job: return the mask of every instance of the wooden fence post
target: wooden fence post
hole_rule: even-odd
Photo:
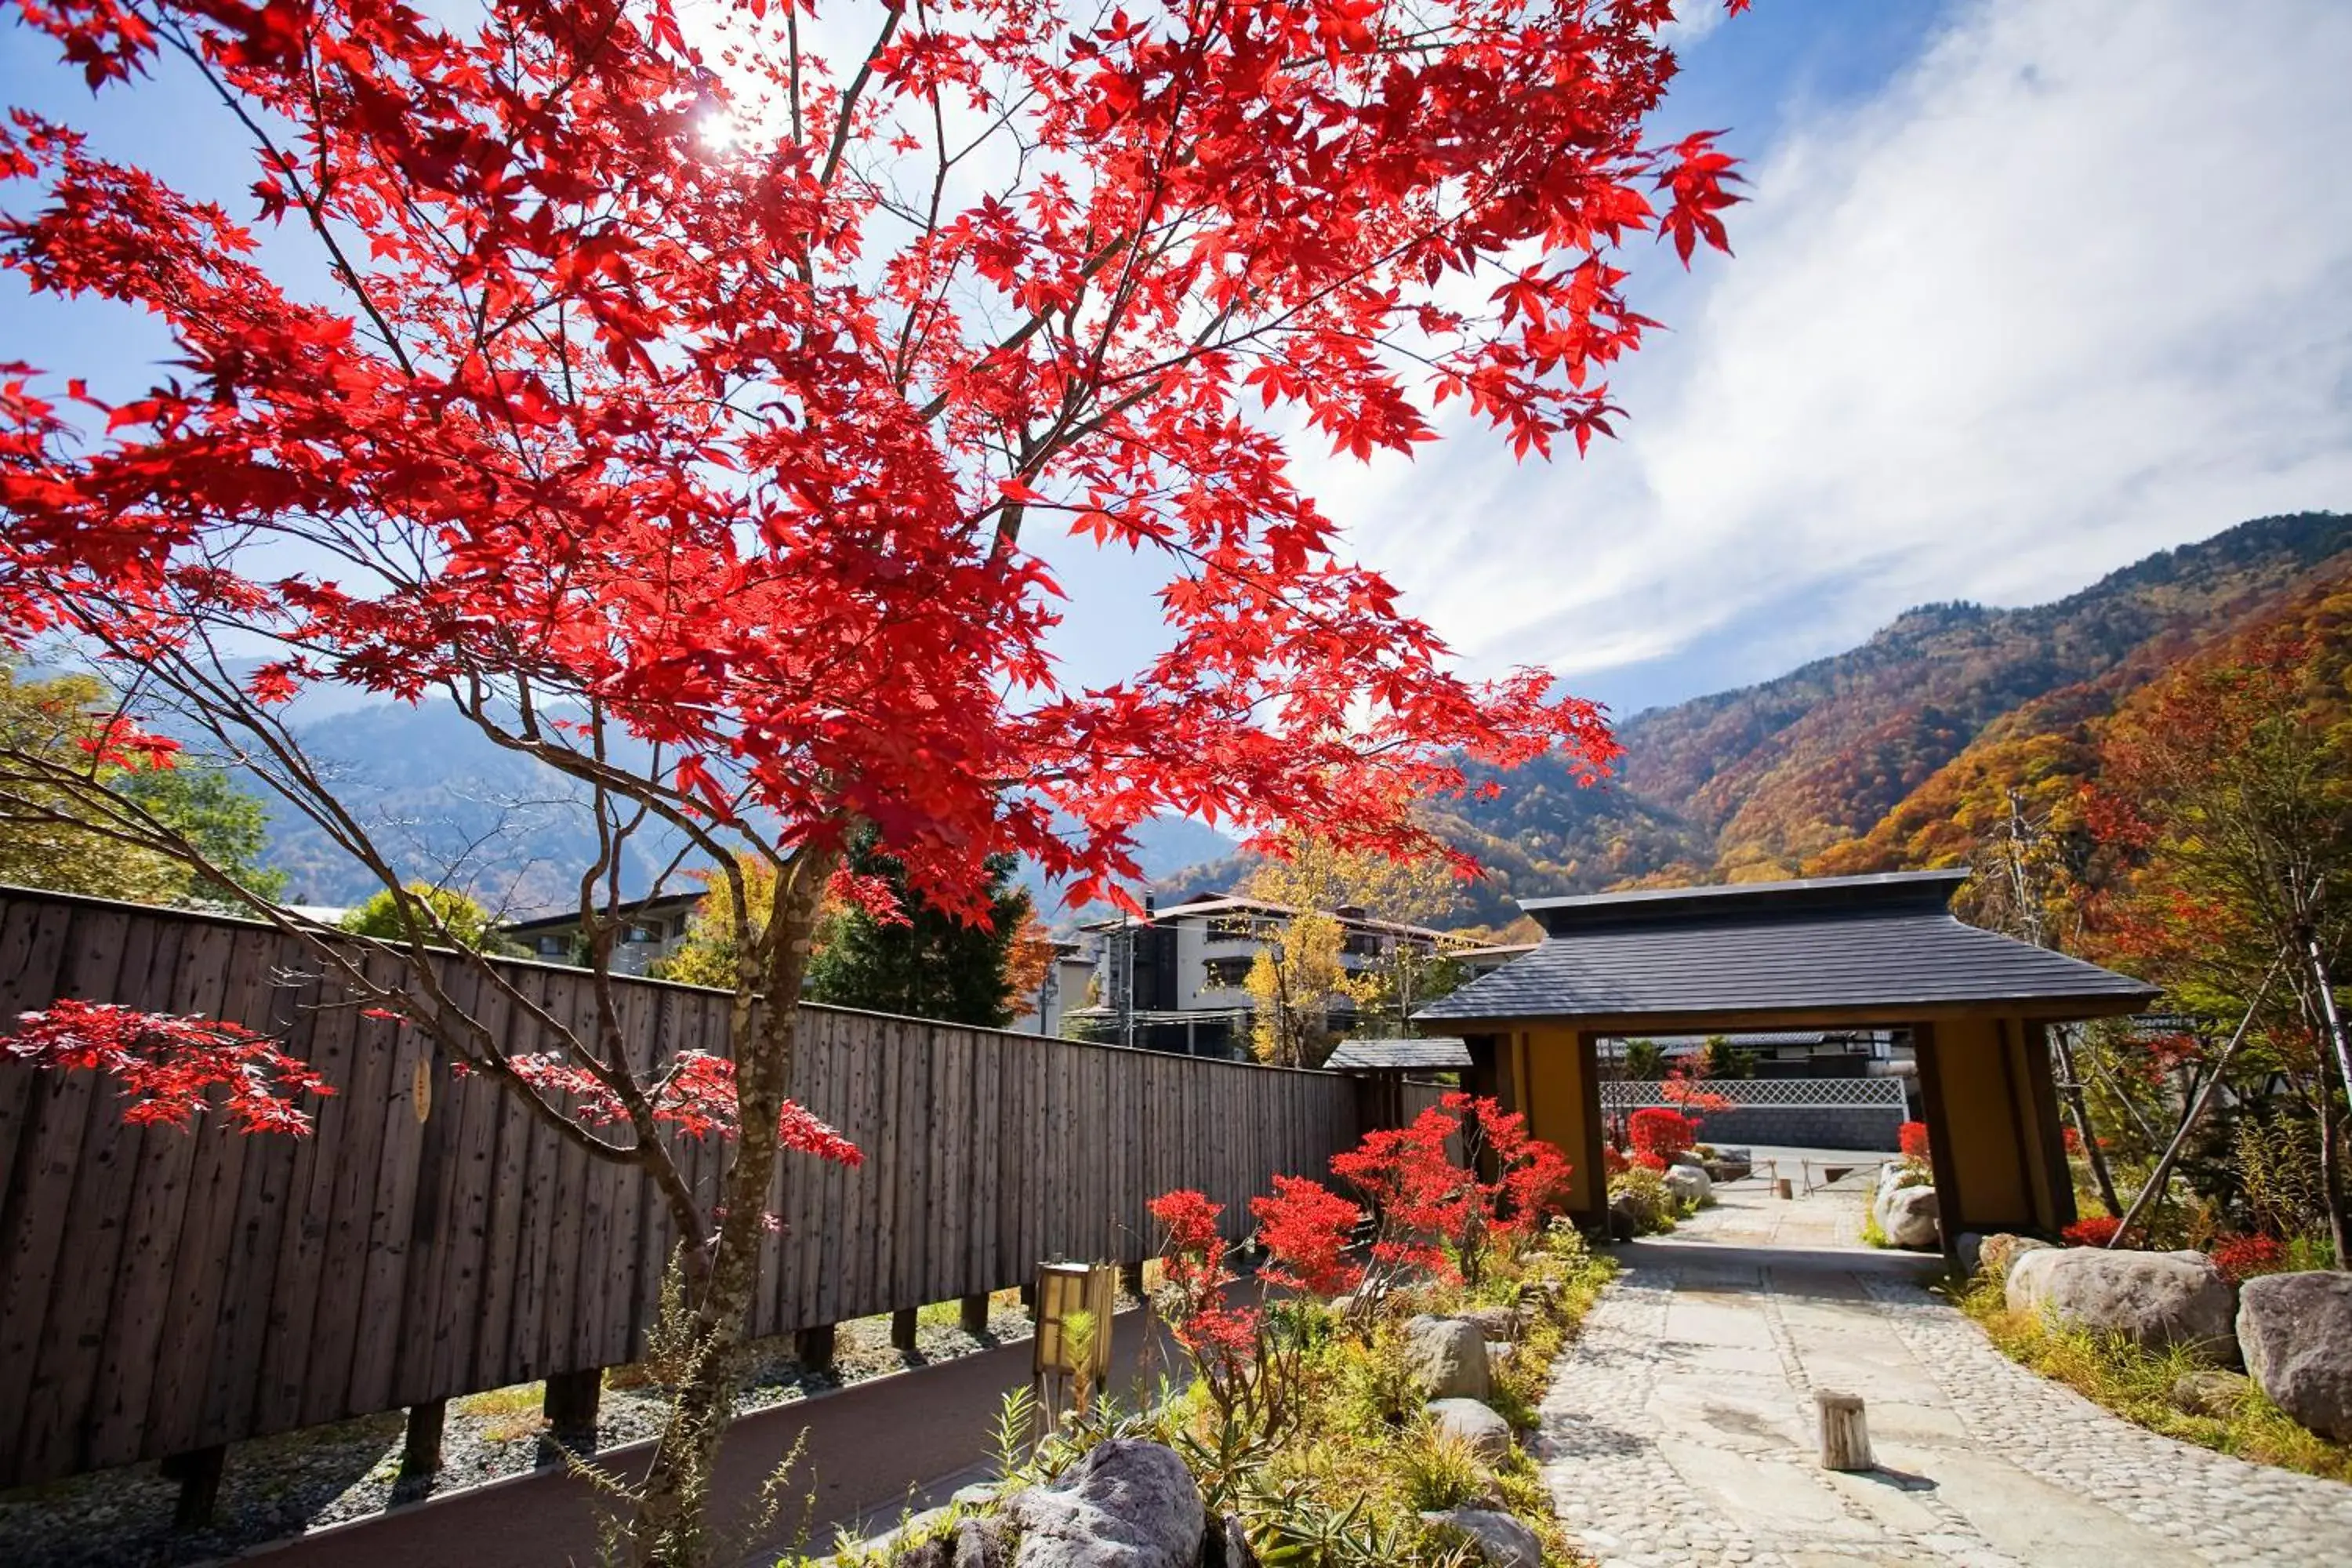
[[[918,1349],[919,1309],[899,1309],[892,1313],[891,1338],[894,1348],[903,1352],[913,1352]]]
[[[1141,1260],[1119,1265],[1119,1288],[1128,1295],[1139,1300],[1147,1300],[1144,1277],[1145,1264]]]
[[[409,1409],[400,1475],[403,1479],[432,1476],[441,1468],[447,1400],[437,1399],[419,1403]]]
[[[180,1482],[173,1527],[175,1531],[186,1531],[203,1528],[212,1522],[224,1470],[226,1445],[216,1445],[165,1457],[160,1463],[159,1469],[163,1478]]]
[[[601,1403],[602,1368],[551,1375],[546,1379],[543,1413],[551,1432],[560,1435],[587,1436],[595,1433]]]
[[[824,1324],[803,1328],[796,1331],[794,1338],[794,1356],[803,1371],[828,1371],[834,1366],[835,1352],[835,1325]]]
[[[960,1300],[960,1323],[964,1332],[974,1337],[982,1336],[988,1331],[990,1321],[990,1296],[985,1293],[963,1296]]]

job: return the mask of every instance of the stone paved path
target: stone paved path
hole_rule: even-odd
[[[1620,1248],[1625,1267],[1555,1373],[1534,1448],[1563,1521],[1604,1568],[1694,1563],[1824,1568],[1894,1563],[2156,1568],[2200,1563],[2352,1564],[2352,1489],[2182,1445],[2131,1425],[2005,1359],[1969,1321],[1919,1286],[1934,1261],[1855,1248],[1860,1178],[1844,1188],[1780,1203],[1753,1182],[1719,1189],[1725,1201],[1667,1237]],[[1821,1386],[1863,1394],[1878,1470],[1852,1476],[1816,1467],[1812,1391]]]

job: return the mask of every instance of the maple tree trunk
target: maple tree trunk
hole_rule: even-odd
[[[780,1155],[778,1123],[787,1094],[797,1044],[798,1001],[823,897],[836,857],[803,854],[787,868],[779,885],[764,952],[745,952],[730,1029],[735,1057],[740,1135],[723,1181],[722,1205],[708,1261],[689,1300],[693,1348],[649,1468],[635,1491],[635,1512],[627,1528],[628,1561],[644,1568],[700,1568],[717,1551],[708,1519],[715,1457],[732,1413],[738,1355],[759,1281],[761,1248]]]

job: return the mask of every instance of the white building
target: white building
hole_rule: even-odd
[[[1223,893],[1204,893],[1160,910],[1148,903],[1145,915],[1099,921],[1083,928],[1093,964],[1094,1005],[1066,1010],[1085,1020],[1091,1036],[1116,1043],[1187,1054],[1244,1058],[1253,1007],[1244,983],[1259,952],[1278,941],[1281,929],[1300,911],[1288,906]],[[1436,930],[1370,918],[1358,908],[1331,910],[1342,928],[1341,965],[1352,972],[1374,967],[1401,946],[1433,953],[1447,944],[1447,936]],[[1332,1004],[1335,1026],[1341,1026],[1353,1007],[1342,997]]]

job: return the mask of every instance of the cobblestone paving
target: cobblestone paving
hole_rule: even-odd
[[[1672,1238],[1623,1247],[1626,1265],[1556,1371],[1534,1448],[1566,1526],[1606,1568],[1727,1563],[1824,1568],[1848,1564],[2086,1565],[2096,1568],[2205,1563],[2352,1564],[2352,1488],[2241,1461],[2147,1432],[2006,1360],[1962,1316],[1919,1288],[1916,1265],[1896,1255],[1847,1249],[1860,1207],[1850,1187],[1782,1204],[1745,1184]],[[1863,1394],[1879,1469],[1853,1476],[1824,1472],[1814,1462],[1813,1391],[1819,1386]]]

